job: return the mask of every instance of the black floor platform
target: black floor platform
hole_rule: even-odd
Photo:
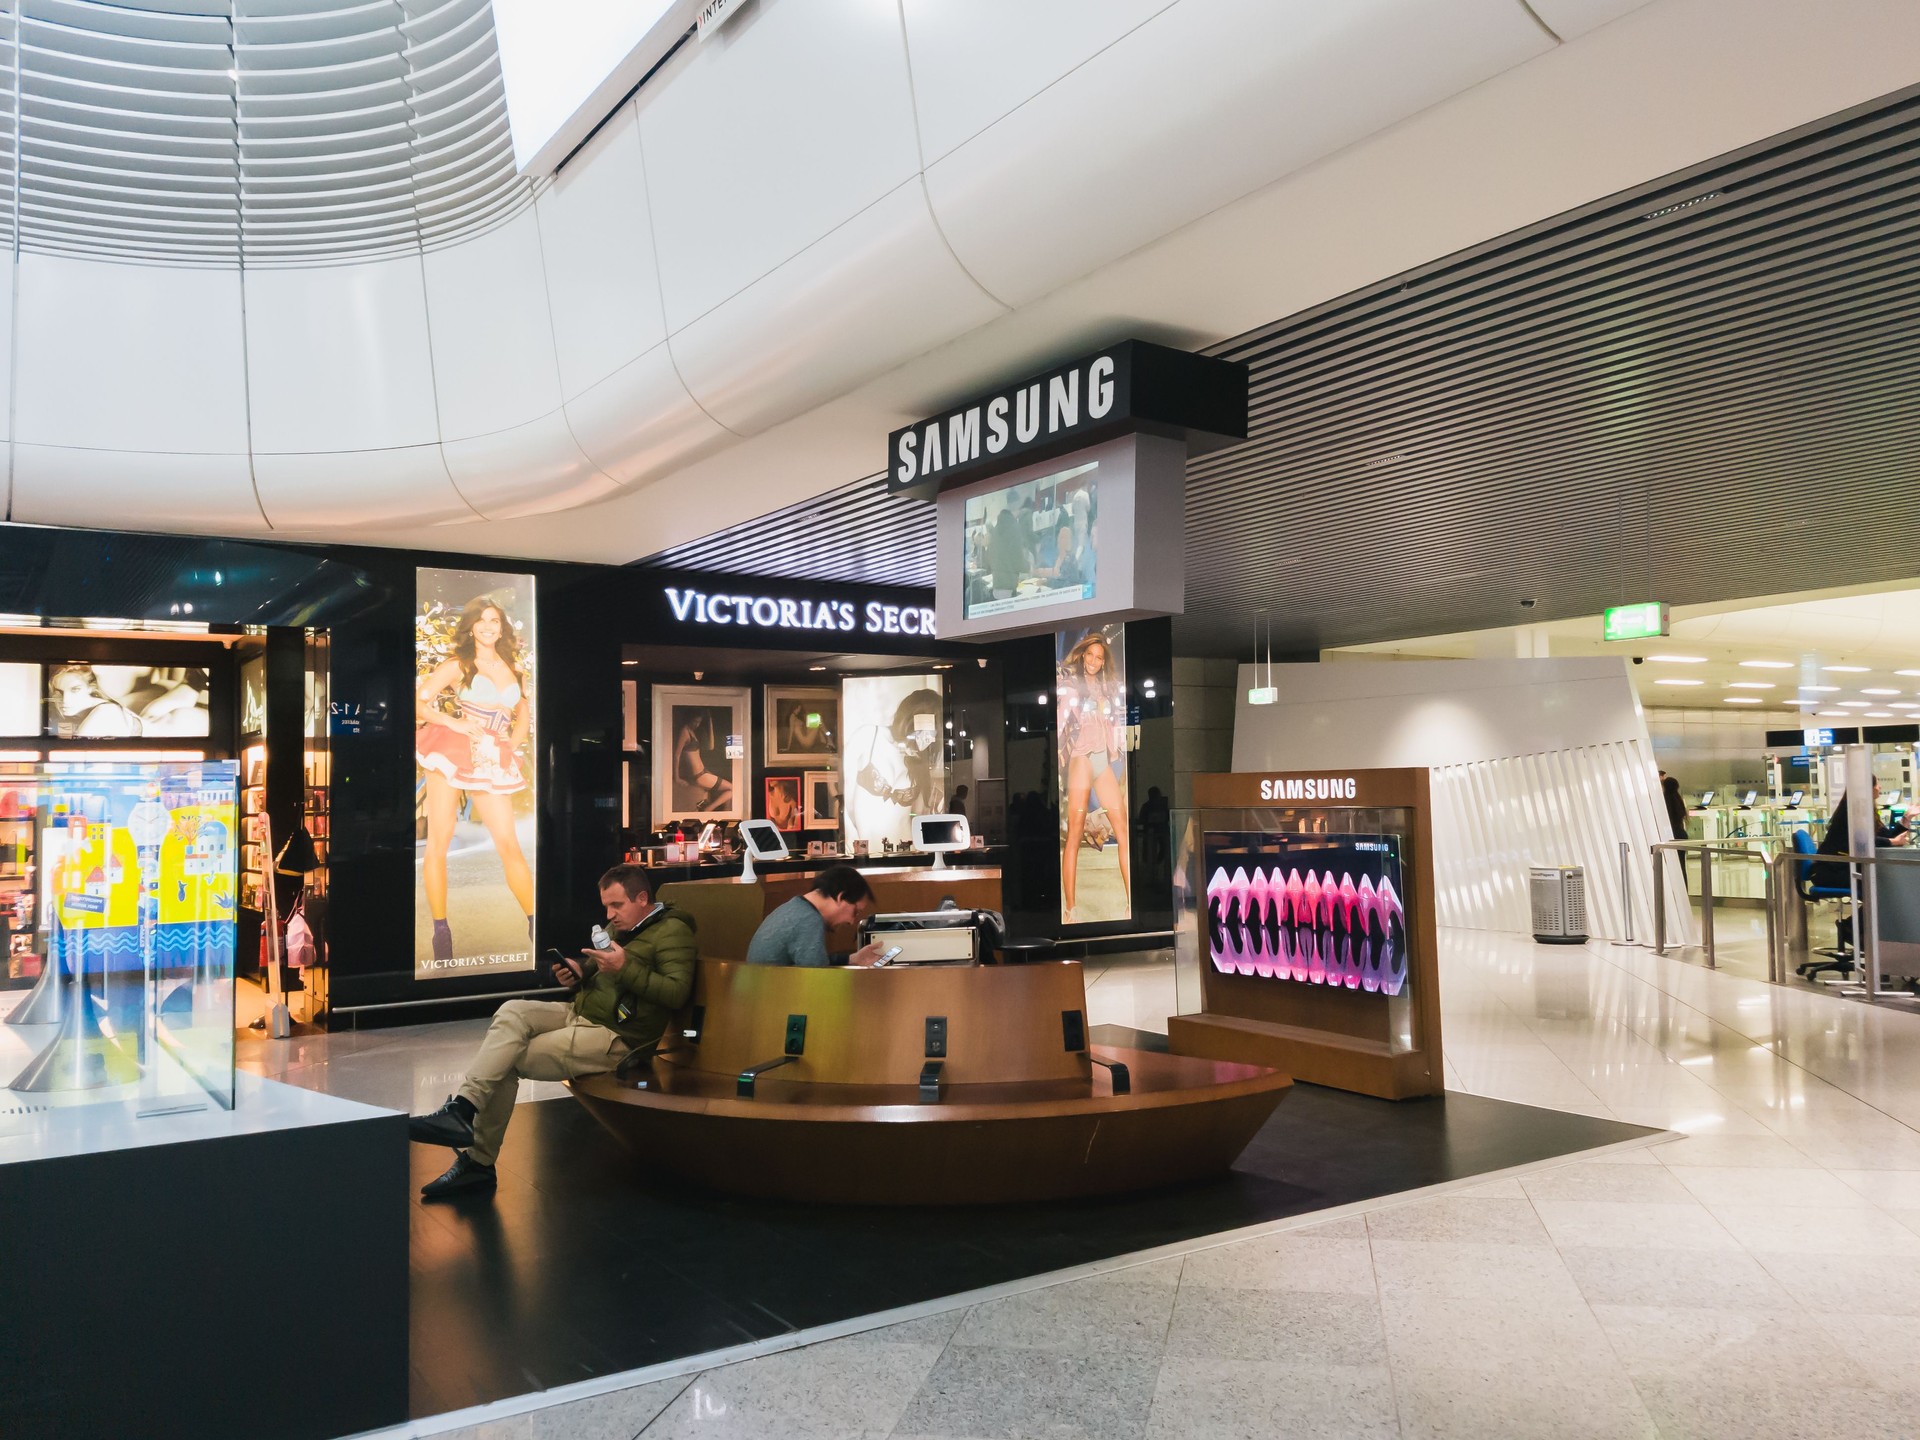
[[[768,1205],[706,1195],[652,1176],[569,1099],[522,1105],[515,1114],[493,1199],[415,1206],[412,1245],[412,1413],[417,1417],[607,1375],[1185,1240],[1565,1155],[1653,1133],[1641,1127],[1461,1094],[1397,1104],[1298,1084],[1228,1175],[1207,1184],[1125,1198],[1022,1206],[930,1210]],[[451,1152],[415,1146],[412,1171],[416,1187],[446,1167]],[[1164,1047],[1164,1038],[1104,1028],[1103,1043]]]

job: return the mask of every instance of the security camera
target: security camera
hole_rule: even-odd
[[[1530,609],[1535,607],[1538,603],[1536,599],[1530,598],[1524,598],[1519,601],[1520,607],[1524,609]]]
[[[1644,657],[1640,656],[1632,656],[1632,663],[1635,665],[1643,665],[1645,661]]]

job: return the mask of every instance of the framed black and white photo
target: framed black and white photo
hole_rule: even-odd
[[[653,805],[655,825],[686,821],[739,820],[749,817],[747,738],[750,714],[750,691],[738,687],[657,685],[652,689],[653,747]]]
[[[805,788],[804,825],[807,830],[837,829],[841,816],[841,779],[836,771],[813,771],[803,777]]]
[[[205,737],[209,735],[209,675],[205,667],[152,667],[69,662],[47,666],[44,735],[62,739],[126,738],[146,736]]]
[[[768,765],[829,766],[837,764],[840,751],[840,695],[837,689],[816,687],[789,687],[765,686],[765,760]]]

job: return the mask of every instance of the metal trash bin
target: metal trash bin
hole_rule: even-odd
[[[1588,940],[1584,869],[1578,865],[1530,867],[1530,891],[1533,933],[1536,942],[1547,944],[1581,944]]]

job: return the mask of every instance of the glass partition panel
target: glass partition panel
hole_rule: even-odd
[[[10,1117],[99,1102],[129,1104],[140,1115],[233,1104],[237,787],[235,761],[48,761],[0,766],[0,924],[6,931],[6,968],[0,992],[0,1126]]]

